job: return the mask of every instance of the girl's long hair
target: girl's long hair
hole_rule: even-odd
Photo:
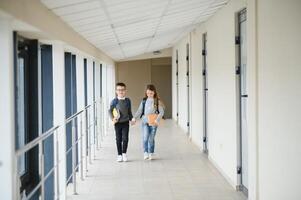
[[[146,87],[145,91],[145,95],[144,99],[147,99],[148,97],[146,91],[147,93],[147,90],[153,91],[154,93],[154,102],[155,106],[159,106],[160,105],[164,107],[164,105],[162,101],[161,101],[156,89],[156,87],[152,84],[148,84]]]
[[[145,96],[143,97],[147,99],[148,98],[147,94],[147,90],[153,91],[154,93],[154,97],[155,101],[157,98],[159,100],[158,94],[156,88],[153,84],[148,84],[146,87],[145,92]]]

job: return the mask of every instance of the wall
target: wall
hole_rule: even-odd
[[[151,82],[151,70],[150,65],[151,67],[151,61],[149,60],[142,60],[138,61],[129,61],[118,63],[117,64],[117,75],[116,79],[120,82],[124,82],[127,86],[127,97],[128,95],[131,99],[132,103],[132,109],[133,111],[137,110],[140,102],[144,95],[145,86]]]
[[[113,86],[115,83],[114,69],[115,67],[114,63],[111,59],[103,58],[109,62],[99,59],[100,55],[100,51],[92,52],[87,48],[90,44],[86,43],[82,38],[77,37],[75,33],[69,32],[62,32],[71,38],[76,38],[79,43],[75,43],[57,40],[59,37],[51,37],[52,33],[48,33],[48,38],[43,37],[45,33],[36,32],[37,28],[22,21],[28,19],[26,15],[21,21],[4,12],[0,11],[0,23],[1,27],[0,32],[1,47],[0,62],[1,90],[3,93],[3,98],[1,98],[1,112],[0,117],[1,139],[0,170],[2,181],[5,185],[1,185],[0,199],[15,199],[17,187],[15,182],[16,178],[14,171],[16,164],[14,157],[15,149],[14,126],[15,128],[14,109],[14,84],[13,48],[13,43],[12,38],[14,29],[23,36],[30,38],[38,39],[41,43],[53,45],[53,78],[54,126],[59,125],[58,134],[59,150],[58,154],[60,159],[59,172],[60,199],[66,199],[66,156],[65,152],[66,148],[65,115],[65,81],[64,52],[71,52],[77,56],[77,95],[78,111],[84,108],[84,94],[83,58],[88,58],[88,85],[89,103],[92,103],[92,72],[92,62],[96,61],[96,73],[99,73],[99,63],[103,63],[105,72],[109,71],[110,73],[103,73],[103,91],[106,91],[103,95],[105,99],[109,96],[110,99],[114,94]],[[15,2],[7,10],[14,10]],[[24,16],[31,9],[24,9]],[[99,74],[97,77],[97,84],[100,80]],[[107,110],[108,105],[104,104],[104,109]],[[96,85],[96,90],[99,91],[99,85]],[[1,1],[1,9],[3,9],[2,5],[3,1]],[[70,45],[70,43],[75,44],[75,46]],[[99,92],[95,94],[99,97]],[[10,5],[5,3],[6,6]],[[107,88],[108,85],[112,86]],[[108,117],[102,117],[105,119]],[[62,23],[58,21],[57,23]]]
[[[84,52],[105,62],[109,64],[114,64],[114,61],[108,56],[94,46],[77,33],[57,16],[48,9],[38,0],[29,0],[25,1],[15,0],[0,0],[0,10],[4,11],[15,18],[30,25],[35,27],[37,31],[41,33],[46,37],[52,39],[59,40],[63,41],[72,46],[79,49]]]
[[[172,118],[172,107],[171,103],[172,101],[171,78],[171,65],[163,65],[159,63],[157,64],[153,62],[152,61],[151,74],[151,83],[155,85],[159,95],[165,107],[164,117],[167,118]]]
[[[60,42],[54,42],[50,44],[52,44],[53,48],[53,84],[54,114],[54,127],[59,125],[62,127],[58,130],[59,138],[59,146],[64,148],[60,148],[59,153],[59,157],[61,161],[59,168],[59,177],[66,177],[66,155],[65,151],[66,139],[65,135],[66,135],[65,121],[66,117],[65,112],[65,87],[61,87],[65,84],[65,76],[64,49],[64,45]],[[64,199],[66,190],[65,184],[65,180],[60,179],[59,184],[60,188],[59,190],[61,195],[60,196],[61,199]]]
[[[14,199],[13,193],[14,195],[13,185],[15,184],[13,172],[14,165],[13,156],[15,144],[14,139],[14,115],[14,90],[13,67],[13,40],[11,32],[10,20],[2,18],[0,14],[0,41],[1,45],[0,52],[0,78],[1,82],[0,86],[0,90],[2,94],[0,100],[0,134],[1,138],[0,143],[1,148],[0,155],[0,175],[1,179],[0,188],[0,199]]]
[[[156,56],[153,52],[149,53],[145,53],[141,55],[136,56],[127,58],[126,59],[118,60],[118,62],[130,61],[137,60],[142,60],[156,58],[161,58],[172,57],[172,48],[166,48],[168,49],[164,49],[160,50],[161,53],[157,55]]]
[[[263,200],[268,199],[273,199],[277,200],[286,199],[294,200],[301,199],[301,193],[300,189],[301,181],[301,145],[300,147],[301,136],[300,132],[301,128],[300,118],[301,108],[301,43],[301,26],[300,22],[301,16],[301,1],[296,0],[280,1],[263,0],[257,1],[258,23],[258,50],[257,54],[258,58],[258,156],[259,188],[259,199]]]
[[[234,187],[237,183],[236,169],[237,161],[236,151],[237,139],[236,92],[235,73],[235,47],[234,43],[235,31],[235,13],[247,6],[247,35],[248,69],[247,73],[248,83],[248,110],[249,164],[249,199],[274,200],[289,199],[296,200],[301,198],[301,193],[298,187],[301,183],[300,174],[301,161],[300,157],[301,149],[299,143],[301,139],[300,128],[301,71],[300,46],[301,25],[298,21],[301,17],[301,2],[296,0],[285,1],[257,0],[232,0],[212,17],[178,42],[173,48],[173,68],[172,72],[173,80],[173,118],[176,119],[176,51],[179,51],[179,79],[180,85],[179,98],[179,124],[184,130],[187,117],[187,109],[180,109],[186,104],[185,99],[186,90],[184,86],[186,79],[185,74],[186,70],[185,61],[185,44],[191,42],[191,88],[192,94],[191,105],[192,118],[191,125],[191,140],[202,149],[202,143],[203,117],[202,77],[201,73],[202,67],[202,34],[206,32],[208,37],[208,56],[209,118],[208,126],[209,136],[209,158]]]
[[[201,54],[202,48],[202,34],[207,32],[207,40],[208,90],[208,128],[209,158],[221,172],[234,188],[237,183],[236,166],[237,168],[237,114],[235,64],[235,45],[234,41],[235,35],[235,13],[246,7],[245,2],[240,0],[232,0],[212,17],[188,35],[181,39],[173,48],[173,77],[175,80],[176,65],[175,58],[176,50],[178,50],[179,59],[178,63],[179,67],[179,125],[182,129],[187,130],[186,124],[188,116],[187,106],[186,67],[186,44],[189,43],[191,52],[190,61],[190,93],[191,95],[190,102],[191,107],[190,122],[190,139],[202,149],[203,125],[203,105],[202,58]],[[176,85],[173,79],[173,91],[176,91]],[[177,102],[174,100],[173,108],[175,110]],[[176,119],[176,114],[174,111],[173,118]],[[176,92],[174,92],[173,98],[176,98]]]
[[[190,44],[190,35],[186,36],[178,42],[178,44],[174,46],[173,61],[173,77],[175,80],[176,69],[175,60],[176,50],[178,50],[178,67],[179,91],[178,98],[179,96],[178,103],[178,119],[179,119],[178,123],[181,128],[185,131],[187,132],[188,111],[187,107],[188,103],[187,98],[187,82],[186,73],[187,69],[186,52],[186,44]],[[173,97],[176,98],[176,83],[174,80],[173,85]],[[175,102],[177,101],[173,102],[173,110],[176,110],[177,102]],[[176,113],[175,111],[173,115],[175,119],[176,117]],[[191,65],[188,67],[191,68]]]
[[[156,84],[157,89],[163,100],[166,106],[166,117],[169,118],[171,117],[172,105],[170,97],[171,97],[171,67],[171,58],[156,58],[154,59],[139,60],[119,62],[118,61],[116,71],[116,79],[121,82],[125,82],[128,91],[127,95],[131,98],[133,107],[133,111],[137,110],[142,98],[144,97],[144,93],[146,85],[152,83]],[[164,68],[160,74],[159,72],[161,67]]]

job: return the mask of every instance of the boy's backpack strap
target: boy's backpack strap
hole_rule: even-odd
[[[118,98],[114,98],[112,102],[113,109],[114,107],[115,109],[118,103]]]
[[[131,108],[131,102],[129,98],[125,98],[127,108]]]

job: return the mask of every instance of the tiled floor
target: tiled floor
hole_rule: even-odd
[[[97,157],[89,167],[88,176],[85,180],[78,183],[78,195],[68,195],[68,199],[85,200],[185,200],[244,200],[246,199],[242,193],[235,191],[212,165],[196,146],[192,144],[176,125],[172,120],[166,120],[159,129],[156,136],[156,159],[151,161],[144,161],[142,150],[140,128],[140,123],[130,129],[130,139],[128,153],[129,162],[123,163],[117,163],[115,141],[113,133],[109,133],[102,143],[102,147],[98,153]]]

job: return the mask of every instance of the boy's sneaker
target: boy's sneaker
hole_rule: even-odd
[[[144,160],[147,160],[149,157],[148,153],[146,151],[144,154]]]
[[[122,155],[122,158],[125,163],[126,162],[128,161],[127,156],[124,152]]]
[[[154,158],[154,154],[152,153],[150,153],[149,156],[149,160],[152,160]]]
[[[123,159],[122,155],[118,155],[117,160],[117,162],[122,162],[123,160]]]

